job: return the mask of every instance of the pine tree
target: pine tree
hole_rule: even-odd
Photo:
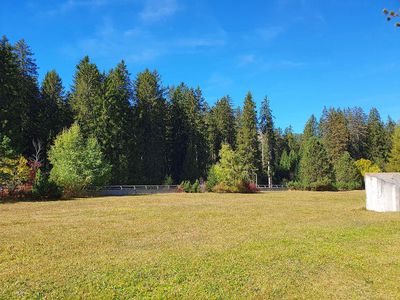
[[[106,160],[112,164],[111,179],[112,183],[117,184],[126,184],[130,183],[129,165],[131,160],[131,150],[134,146],[133,139],[134,138],[132,129],[133,113],[131,104],[132,96],[132,87],[128,70],[123,60],[118,65],[107,74],[104,83],[104,97],[101,114],[101,122],[99,125],[99,141],[106,159]]]
[[[391,172],[400,172],[400,125],[397,125],[394,131],[392,138],[392,148],[390,154],[389,161],[387,166],[387,170]]]
[[[368,158],[382,168],[385,164],[387,162],[389,149],[388,148],[388,139],[387,132],[383,123],[381,120],[380,115],[377,109],[373,108],[370,112],[368,118],[367,124],[368,134]]]
[[[5,36],[3,36],[0,42],[0,135],[6,135],[14,138],[12,143],[15,148],[22,149],[23,139],[21,131],[22,115],[22,104],[18,94],[19,86],[18,88],[19,80],[19,72],[16,53],[13,52],[13,47]]]
[[[347,126],[349,134],[349,151],[352,157],[356,160],[365,157],[367,157],[367,153],[368,133],[366,121],[367,118],[362,108],[358,107],[349,108],[344,111],[345,117],[347,122]]]
[[[323,118],[320,123],[322,131],[322,139],[330,160],[333,164],[339,159],[344,152],[348,150],[349,146],[349,131],[348,131],[346,119],[343,112],[339,109],[330,108],[327,112],[324,112]]]
[[[223,143],[230,144],[231,148],[235,149],[236,143],[236,126],[236,122],[231,104],[230,96],[226,96],[217,101],[217,102],[213,108],[212,108],[207,117],[208,137],[209,142],[211,150],[211,155],[214,161],[217,161],[219,157],[219,152]]]
[[[337,187],[342,190],[350,190],[357,189],[361,188],[362,184],[362,179],[360,174],[355,164],[355,162],[352,158],[350,154],[346,151],[339,159],[334,166],[336,182]]]
[[[265,97],[261,105],[260,118],[260,122],[259,126],[261,135],[262,171],[266,175],[268,179],[268,183],[271,188],[272,184],[272,177],[274,173],[275,161],[275,138],[274,125],[272,113],[268,97]]]
[[[257,123],[257,119],[256,106],[252,98],[252,94],[249,92],[245,99],[243,111],[240,118],[241,118],[240,125],[237,136],[237,149],[240,156],[242,160],[247,172],[250,174],[259,172],[261,168],[261,160],[260,145],[258,137]]]
[[[14,46],[14,53],[16,54],[17,62],[19,67],[18,86],[18,96],[20,100],[20,116],[21,136],[22,140],[20,145],[22,154],[29,156],[32,150],[32,139],[40,137],[40,133],[42,126],[40,117],[39,94],[37,66],[31,50],[24,40],[19,40]]]
[[[54,69],[46,74],[42,83],[40,92],[41,96],[40,106],[41,110],[39,113],[42,125],[41,132],[41,139],[46,148],[49,148],[57,135],[65,128],[70,127],[73,118],[72,113],[66,99],[63,85],[60,77]]]
[[[183,180],[195,180],[202,176],[206,175],[208,163],[208,146],[206,138],[206,132],[204,116],[204,100],[202,97],[200,88],[195,90],[188,87],[183,83],[176,88],[171,88],[170,93],[171,103],[170,107],[168,136],[169,146],[169,168],[174,179],[177,183]]]
[[[80,126],[83,135],[87,137],[91,135],[99,139],[100,137],[100,131],[99,123],[101,123],[103,100],[103,95],[102,91],[103,87],[103,79],[96,65],[90,62],[89,57],[85,56],[79,63],[76,68],[73,85],[71,91],[70,102],[74,117]]]
[[[164,95],[165,91],[162,87],[160,77],[156,71],[152,72],[147,70],[138,74],[134,83],[134,124],[136,140],[135,153],[136,160],[135,165],[137,177],[136,182],[150,184],[158,184],[162,182],[167,174],[166,164],[167,160],[166,141],[166,111],[167,107]]]
[[[316,117],[313,115],[311,115],[306,124],[303,131],[302,141],[303,143],[307,142],[309,138],[314,137],[318,137],[318,123]]]
[[[324,187],[328,187],[333,185],[334,181],[334,172],[327,153],[323,144],[315,137],[311,137],[306,143],[302,153],[300,164],[300,179],[303,185],[307,187],[311,187],[312,185]]]

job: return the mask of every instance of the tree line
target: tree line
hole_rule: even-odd
[[[6,150],[30,160],[39,141],[42,146],[40,167],[45,174],[55,167],[54,162],[63,160],[51,158],[51,153],[59,153],[51,147],[57,144],[56,139],[64,130],[77,126],[70,134],[71,138],[78,135],[91,146],[93,154],[98,148],[109,172],[108,182],[114,184],[144,184],[179,183],[184,180],[193,181],[200,178],[206,179],[213,166],[221,162],[221,156],[234,154],[229,162],[237,160],[244,177],[251,181],[274,183],[292,182],[293,186],[302,187],[312,184],[329,185],[338,182],[345,186],[349,176],[355,170],[342,170],[360,160],[359,165],[388,170],[400,171],[394,160],[397,154],[392,152],[399,147],[398,137],[395,133],[396,123],[390,118],[384,123],[375,107],[367,114],[359,107],[342,109],[324,108],[320,121],[311,115],[302,134],[295,134],[291,127],[281,129],[276,127],[268,96],[264,98],[258,111],[251,92],[246,95],[243,107],[234,108],[230,96],[224,96],[211,107],[205,100],[199,87],[193,88],[183,83],[176,86],[165,87],[158,72],[147,69],[139,73],[132,79],[124,60],[107,72],[103,72],[86,56],[77,64],[71,89],[66,91],[60,77],[55,70],[49,71],[39,85],[37,68],[31,48],[22,40],[13,44],[4,36],[0,42],[0,140],[3,146],[0,154],[6,158]],[[58,145],[65,145],[59,140]]]

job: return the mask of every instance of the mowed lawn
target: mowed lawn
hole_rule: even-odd
[[[99,299],[164,298],[207,299],[324,298],[369,298],[389,299],[400,298],[400,213],[381,214],[366,211],[364,191],[328,193],[294,192],[275,192],[252,195],[210,194],[168,194],[141,196],[80,199],[70,201],[10,203],[0,204],[0,299],[25,298],[72,299],[76,298]]]

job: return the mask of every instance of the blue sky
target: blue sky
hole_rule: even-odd
[[[277,126],[285,127],[291,124],[296,132],[300,132],[309,116],[313,113],[319,116],[324,105],[337,107],[360,106],[367,110],[374,106],[378,108],[385,120],[389,114],[396,120],[400,120],[400,30],[387,22],[382,14],[383,7],[393,8],[400,7],[398,0],[266,0],[262,1],[138,0],[84,0],[36,1],[2,0],[0,12],[0,32],[6,35],[13,42],[23,37],[32,48],[39,66],[40,78],[49,70],[56,69],[63,79],[66,89],[70,87],[76,64],[86,54],[103,70],[108,70],[124,59],[133,75],[147,67],[158,70],[165,85],[176,85],[183,81],[192,86],[201,86],[207,101],[212,105],[219,98],[227,94],[231,96],[234,105],[241,105],[247,91],[252,91],[258,106],[265,95],[269,95]]]

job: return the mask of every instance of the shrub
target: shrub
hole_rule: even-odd
[[[239,191],[238,187],[236,186],[229,186],[224,183],[220,183],[213,187],[212,191],[216,193],[238,193]]]
[[[52,181],[49,181],[47,176],[43,175],[40,169],[36,172],[36,175],[34,183],[34,184],[32,188],[32,196],[37,199],[55,200],[61,198],[62,194],[62,191],[60,187]]]
[[[173,179],[171,175],[167,175],[164,180],[163,184],[166,185],[173,185],[174,181],[173,183]]]
[[[192,186],[191,191],[193,193],[200,193],[200,184],[199,180],[196,180]]]
[[[378,173],[382,171],[379,166],[375,164],[371,161],[367,159],[360,159],[355,162],[355,165],[362,177],[364,177],[366,173]]]
[[[63,188],[64,195],[68,197],[81,195],[85,189],[91,186],[101,186],[108,182],[110,175],[111,167],[104,159],[99,145],[95,138],[84,139],[81,133],[79,125],[75,124],[69,129],[59,134],[49,152],[49,159],[53,167],[50,173],[50,180]]]

